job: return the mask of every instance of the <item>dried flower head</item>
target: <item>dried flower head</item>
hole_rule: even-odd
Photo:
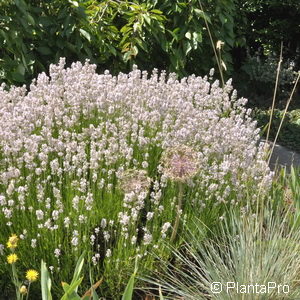
[[[13,235],[9,237],[9,239],[7,243],[7,248],[12,249],[16,248],[17,247],[17,243],[19,239],[16,234],[13,234]]]
[[[199,163],[197,157],[197,153],[193,149],[189,147],[184,145],[180,145],[166,150],[162,157],[163,169],[164,174],[171,179],[177,181],[184,181],[194,176],[198,173],[199,169]]]
[[[132,193],[130,192],[139,193],[146,192],[149,188],[151,183],[151,179],[147,176],[147,172],[144,170],[129,169],[123,172],[121,179],[120,186],[124,193]]]
[[[38,277],[38,273],[39,274],[36,270],[31,269],[27,271],[26,274],[26,279],[31,282],[36,281]]]

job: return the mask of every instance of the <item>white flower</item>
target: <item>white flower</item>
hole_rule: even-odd
[[[57,248],[54,250],[54,254],[57,259],[61,254],[61,250]]]
[[[148,212],[146,218],[147,216],[147,219],[148,221],[152,219],[154,215],[154,213],[152,212]]]
[[[151,243],[152,241],[152,235],[148,233],[145,233],[144,236],[144,240],[143,238],[144,244],[145,245],[147,245]]]
[[[31,246],[32,248],[36,248],[36,246],[37,240],[35,239],[31,239]]]
[[[101,226],[104,230],[105,226],[106,228],[107,222],[105,218],[104,217],[101,221]]]
[[[36,210],[36,214],[37,220],[42,220],[44,216],[44,212],[41,210]]]
[[[106,253],[106,257],[109,257],[107,258],[111,257],[112,252],[111,251],[110,249],[107,249]]]

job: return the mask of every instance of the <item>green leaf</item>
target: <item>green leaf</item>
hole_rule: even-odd
[[[64,292],[67,293],[70,287],[70,285],[69,284],[65,282],[61,282]]]
[[[202,41],[202,33],[200,32],[193,32],[193,40],[198,42],[201,43]]]
[[[186,32],[185,35],[186,38],[190,40],[192,36],[193,35],[189,32]]]
[[[27,13],[25,16],[29,24],[35,26],[35,22],[33,17],[29,14]]]
[[[24,68],[23,64],[19,64],[17,68],[17,72],[23,76],[24,76],[25,72],[25,66]]]
[[[21,83],[25,81],[24,76],[16,71],[12,73],[12,76],[13,80],[14,80]]]
[[[144,14],[143,17],[148,25],[151,25],[151,19],[148,15]]]
[[[191,43],[188,41],[184,41],[183,46],[183,50],[185,55],[188,55],[189,53],[192,49]]]
[[[51,49],[49,47],[45,46],[40,46],[42,47],[38,47],[37,50],[39,52],[44,55],[51,55],[52,53]]]
[[[97,292],[96,293],[95,289],[92,290],[93,300],[99,300],[99,298]]]
[[[110,52],[115,56],[117,56],[117,52],[115,48],[116,47],[111,46],[113,45],[107,44],[107,46]]]
[[[137,260],[136,258],[135,264],[135,268],[134,272],[131,276],[129,281],[127,285],[124,293],[122,297],[122,300],[132,300],[133,291],[134,287],[134,283],[137,271]]]
[[[43,27],[46,26],[44,27],[49,27],[54,25],[54,19],[52,17],[48,17],[42,16],[39,18],[39,25]]]
[[[83,29],[81,27],[79,30],[82,35],[90,42],[91,41],[91,37],[89,33]]]
[[[47,269],[46,264],[42,259],[41,264],[41,286],[42,296],[42,300],[52,300],[51,291],[51,279],[50,279],[48,270]]]
[[[162,13],[163,15],[163,12],[159,10],[155,9],[154,9],[150,11],[152,13],[161,15]]]
[[[198,17],[200,17],[204,19],[209,23],[211,23],[210,17],[205,13],[201,10],[199,9],[194,9],[194,11]]]
[[[12,19],[11,17],[2,15],[0,17],[0,21],[10,22]]]
[[[73,1],[69,0],[69,3],[75,6],[75,7],[79,7],[79,5],[77,1]]]
[[[79,286],[82,281],[83,277],[77,281],[75,282],[71,285],[67,284],[66,282],[62,282],[62,286],[65,292],[65,293],[61,299],[62,300],[81,300],[81,297],[76,293],[75,289]]]
[[[164,300],[164,298],[162,293],[161,286],[159,286],[159,298],[160,300]]]
[[[127,285],[124,293],[122,297],[122,300],[132,300],[133,291],[134,287],[134,283],[136,274],[134,272],[131,276],[129,281]]]
[[[79,279],[80,274],[84,263],[84,259],[85,253],[84,251],[81,256],[79,258],[76,265],[73,277],[71,284],[71,286],[75,283],[73,282],[77,282]],[[75,290],[77,293],[77,288]]]

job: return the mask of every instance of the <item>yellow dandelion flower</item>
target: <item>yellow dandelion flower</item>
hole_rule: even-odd
[[[36,281],[38,277],[39,273],[35,270],[31,269],[27,271],[26,274],[26,279],[31,282]]]
[[[28,290],[27,292],[27,287],[24,285],[22,285],[19,290],[20,294],[23,294],[21,295],[27,294]]]
[[[13,264],[14,263],[18,260],[18,256],[14,253],[7,256],[7,261],[9,264]]]
[[[17,247],[17,243],[19,239],[16,234],[13,234],[13,235],[9,237],[9,239],[7,243],[7,247],[10,249],[13,249]]]

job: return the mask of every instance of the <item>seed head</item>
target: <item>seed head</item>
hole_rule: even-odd
[[[7,243],[7,248],[12,249],[16,248],[17,247],[17,243],[19,239],[16,234],[13,234],[13,235],[9,237],[9,239]]]
[[[163,167],[163,171],[166,176],[173,180],[178,181],[184,181],[196,175],[199,170],[199,163],[197,157],[197,153],[191,148],[182,144],[181,146],[177,146],[173,148],[167,149],[162,158]]]
[[[149,188],[151,183],[151,179],[147,176],[147,172],[144,170],[129,169],[125,171],[124,170],[123,176],[122,174],[120,186],[124,193],[130,193],[132,192],[137,193],[146,192]]]

